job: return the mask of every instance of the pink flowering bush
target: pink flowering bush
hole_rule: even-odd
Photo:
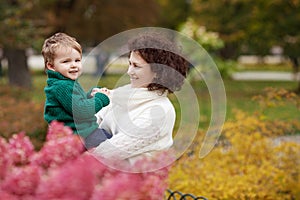
[[[141,170],[141,173],[134,173],[124,172],[108,167],[102,163],[93,156],[85,151],[80,137],[74,134],[71,129],[58,122],[53,122],[49,127],[45,144],[39,151],[35,151],[33,146],[28,137],[24,132],[15,135],[7,141],[0,137],[0,199],[19,200],[48,200],[52,199],[75,200],[97,200],[101,199],[110,200],[120,199],[124,200],[128,199],[151,200],[163,199],[164,193],[167,187],[168,167],[153,171],[147,170],[156,166],[155,160],[142,160],[131,166]],[[161,154],[158,160],[166,160],[167,154]]]

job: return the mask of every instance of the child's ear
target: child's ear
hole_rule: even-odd
[[[48,70],[56,71],[55,70],[54,65],[52,63],[48,62],[47,62],[46,66]]]

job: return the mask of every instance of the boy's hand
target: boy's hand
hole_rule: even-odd
[[[100,92],[107,95],[108,97],[110,94],[110,90],[106,88],[100,88]]]
[[[102,93],[108,96],[110,95],[110,90],[106,88],[93,88],[91,94],[92,97],[94,97],[94,95],[98,92]]]

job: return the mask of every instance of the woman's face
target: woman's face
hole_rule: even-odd
[[[133,88],[146,88],[151,82],[152,84],[153,79],[155,76],[155,74],[151,69],[150,65],[142,58],[138,52],[134,51],[133,50],[130,54],[129,61],[129,65],[127,73],[130,77],[131,85]]]

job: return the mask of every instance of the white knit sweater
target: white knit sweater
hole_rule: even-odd
[[[143,155],[150,155],[156,151],[168,149],[173,144],[172,133],[176,117],[174,108],[166,94],[160,94],[155,91],[148,91],[147,88],[132,88],[128,85],[115,89],[112,93],[111,104],[99,111],[96,115],[100,124],[99,127],[104,129],[113,134],[113,137],[100,144],[93,152],[97,156],[112,159],[119,159],[123,160],[128,159],[134,160]]]

